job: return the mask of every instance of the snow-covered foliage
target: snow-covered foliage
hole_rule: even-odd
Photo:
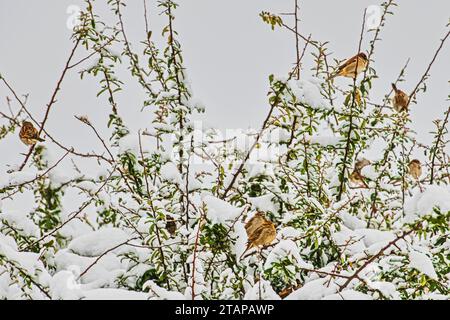
[[[313,79],[300,78],[301,67],[283,77],[269,76],[268,115],[260,131],[239,133],[225,140],[214,130],[196,128],[194,119],[202,118],[205,107],[194,95],[185,70],[173,18],[177,5],[171,0],[158,1],[159,8],[167,17],[162,44],[158,45],[150,31],[140,45],[130,42],[122,19],[123,1],[109,0],[118,24],[107,25],[95,11],[95,2],[89,0],[73,39],[76,50],[87,50],[87,59],[70,57],[68,65],[81,68],[82,78],[98,78],[100,98],[106,95],[110,108],[108,128],[111,137],[104,137],[87,115],[78,117],[80,124],[92,131],[92,142],[103,147],[103,151],[86,153],[65,146],[43,128],[46,141],[33,147],[22,165],[14,165],[4,181],[0,181],[0,299],[366,299],[445,299],[449,297],[450,277],[450,184],[447,134],[449,111],[437,122],[433,144],[426,146],[417,141],[407,114],[394,112],[388,105],[388,98],[380,104],[371,103],[369,93],[376,75],[376,62],[347,88],[339,88],[329,77],[333,69],[325,44],[309,39],[308,46],[316,66]],[[132,131],[120,115],[128,111],[117,102],[117,96],[127,94],[122,81],[116,78],[115,69],[120,65],[128,65],[132,77],[145,93],[143,116],[151,112],[146,128]],[[257,212],[262,212],[276,226],[277,237],[270,245],[245,251],[248,240],[244,224]],[[0,139],[19,132],[18,124],[28,116],[26,103],[17,95],[20,111],[15,119],[4,119]],[[414,155],[422,155],[422,175],[417,181],[409,174],[408,166]],[[361,159],[371,160],[360,171],[364,184],[356,184],[350,178]],[[33,199],[34,205],[19,211],[9,209],[25,195]],[[90,175],[77,167],[90,162],[97,172]],[[55,144],[62,155],[51,154],[47,144]],[[394,2],[388,1],[383,8],[389,13]],[[371,44],[370,57],[378,37],[378,30]],[[63,171],[58,170],[66,162],[74,164]],[[404,79],[403,69],[397,81]],[[410,107],[416,103],[416,91]]]

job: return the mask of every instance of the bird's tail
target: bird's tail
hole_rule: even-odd
[[[395,92],[399,91],[398,90],[395,84],[393,83],[392,82],[392,87]]]
[[[38,140],[40,142],[44,142],[45,140],[45,139],[38,137],[35,139]]]
[[[246,249],[244,251],[239,258],[240,261],[243,257],[248,251],[249,250],[253,247],[252,243],[249,242],[247,245]]]

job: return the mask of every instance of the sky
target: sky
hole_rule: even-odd
[[[220,129],[259,128],[267,112],[268,74],[286,75],[295,60],[294,34],[278,28],[274,32],[258,17],[261,10],[281,13],[293,11],[293,0],[179,0],[180,7],[176,12],[175,24],[184,53],[185,65],[195,96],[205,104],[207,112],[203,118],[206,124]],[[71,13],[66,12],[71,5],[83,7],[82,0],[1,0],[0,5],[0,71],[19,93],[29,94],[28,106],[37,119],[41,119],[72,46],[70,39],[71,32],[66,25]],[[402,90],[411,91],[424,72],[443,36],[450,16],[450,1],[397,0],[399,6],[393,9],[395,15],[389,17],[381,35],[382,41],[377,43],[374,66],[380,78],[375,80],[370,99],[377,103],[390,89],[390,84],[397,76],[407,59],[411,58]],[[328,46],[333,58],[344,59],[356,54],[363,12],[369,5],[379,5],[382,1],[370,0],[305,0],[300,2],[300,32],[319,41],[330,41]],[[95,98],[99,88],[95,78],[80,81],[77,72],[71,72],[64,81],[58,100],[51,112],[46,128],[66,144],[82,151],[101,150],[101,146],[91,139],[91,132],[73,116],[87,114],[98,127],[105,127],[109,110],[105,97]],[[426,94],[420,94],[418,104],[413,106],[411,112],[412,126],[419,134],[420,140],[426,143],[431,142],[432,121],[440,117],[449,105],[447,100],[450,93],[450,45],[447,43],[433,67]],[[152,112],[139,113],[144,97],[136,82],[131,80],[125,65],[118,69],[118,76],[126,80],[126,89],[118,96],[119,112],[130,126],[136,128],[149,126]],[[126,28],[135,49],[139,49],[138,43],[144,36],[143,3],[139,0],[129,1],[124,13]],[[0,144],[1,168],[2,173],[11,165],[20,164],[27,149],[15,136],[10,136]],[[157,35],[165,22],[156,7],[157,0],[147,0],[150,26]],[[96,0],[97,13],[108,16],[109,12],[105,0]],[[7,110],[5,98],[10,93],[0,84],[0,110]],[[309,54],[305,58],[304,76],[308,77],[312,59]],[[366,35],[362,48],[367,49],[371,33]],[[285,22],[291,24],[290,17],[284,16]],[[81,51],[77,58],[84,57]]]

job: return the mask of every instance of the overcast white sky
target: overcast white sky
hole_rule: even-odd
[[[221,129],[259,127],[267,111],[268,74],[286,75],[295,59],[293,36],[290,32],[278,29],[274,32],[257,16],[263,9],[277,13],[291,11],[294,0],[179,0],[180,7],[176,13],[175,25],[184,49],[185,64],[196,96],[207,106],[206,122]],[[65,25],[69,15],[65,12],[70,5],[84,6],[82,0],[0,0],[0,72],[11,82],[18,92],[30,94],[29,107],[38,119],[42,119],[45,108],[71,48],[70,32]],[[398,0],[399,7],[395,8],[395,16],[390,16],[382,35],[383,41],[377,44],[375,67],[380,77],[375,83],[372,100],[379,102],[407,59],[411,58],[404,87],[407,92],[413,89],[423,73],[444,34],[450,15],[450,0]],[[356,53],[363,11],[368,5],[381,4],[380,0],[300,0],[301,12],[300,32],[321,41],[330,40],[329,47],[335,58],[343,59]],[[89,132],[72,116],[87,114],[97,124],[105,124],[109,110],[104,98],[95,98],[98,86],[94,80],[80,81],[77,73],[70,73],[64,83],[58,101],[50,115],[47,129],[66,143],[84,151],[92,146]],[[450,92],[450,45],[447,44],[433,68],[427,95],[419,95],[419,104],[412,107],[412,120],[423,141],[430,141],[431,120],[439,118],[450,103],[446,100]],[[135,82],[127,82],[126,90],[119,95],[119,111],[133,128],[148,126],[150,118],[138,114],[144,98]],[[143,35],[144,25],[142,0],[129,1],[125,12],[126,28],[136,48]],[[20,163],[27,148],[15,137],[11,136],[0,145],[1,169],[3,174],[6,164]],[[155,0],[148,0],[151,27],[158,34],[164,21],[159,15]],[[0,85],[0,110],[6,109],[5,96],[10,94]],[[107,13],[106,0],[96,0],[100,13]],[[129,79],[128,71],[123,67],[118,76]],[[311,63],[311,56],[306,56],[305,63]]]

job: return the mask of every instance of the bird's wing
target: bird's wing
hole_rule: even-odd
[[[261,225],[248,237],[249,243],[253,243],[258,240],[261,236],[264,230],[264,225]]]
[[[266,221],[265,218],[259,215],[255,215],[246,223],[245,228],[247,232],[247,233],[251,233],[254,230],[260,226]]]
[[[350,64],[355,63],[356,59],[357,59],[358,55],[356,55],[352,57],[346,61],[341,65],[339,66],[338,71],[342,71],[342,70],[350,65]]]

